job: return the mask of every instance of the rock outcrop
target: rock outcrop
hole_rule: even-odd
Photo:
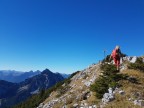
[[[72,77],[69,85],[63,84],[62,87],[69,86],[69,89],[58,97],[58,91],[53,91],[50,96],[44,102],[40,104],[37,108],[71,108],[69,107],[76,108],[99,108],[97,107],[103,108],[107,106],[110,103],[116,100],[117,97],[115,96],[120,95],[121,98],[126,96],[127,94],[127,92],[121,88],[110,88],[109,87],[108,92],[104,93],[103,98],[98,102],[100,103],[96,105],[95,102],[95,93],[93,93],[90,89],[90,87],[101,74],[101,68],[100,70],[101,63],[97,63],[99,64],[93,64],[91,65],[87,68],[81,71]],[[133,103],[133,105],[138,105],[142,108],[144,103],[143,99],[138,99],[138,98],[136,99],[126,99],[131,103]],[[123,60],[128,62],[131,63],[135,63],[138,57],[134,56],[135,57],[124,57]],[[132,83],[136,84],[135,79],[137,79],[133,76],[130,76],[126,79],[131,83]],[[127,65],[123,63],[122,62],[121,69],[120,73],[121,72],[127,69]]]

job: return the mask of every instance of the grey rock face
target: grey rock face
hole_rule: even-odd
[[[134,100],[134,105],[138,105],[142,107],[144,107],[144,100]]]
[[[102,102],[105,104],[115,99],[114,94],[112,88],[110,88],[108,89],[109,93],[106,93],[103,95]]]

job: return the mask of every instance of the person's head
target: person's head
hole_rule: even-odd
[[[118,50],[119,48],[120,50],[120,45],[119,47],[118,45],[114,48]]]

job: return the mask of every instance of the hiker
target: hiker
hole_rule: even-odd
[[[120,59],[122,54],[121,53],[120,46],[116,46],[114,50],[113,50],[111,55],[110,58],[113,58],[114,62],[116,66],[117,70],[119,70],[120,64]]]

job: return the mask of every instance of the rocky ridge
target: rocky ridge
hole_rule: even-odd
[[[100,68],[101,63],[97,63],[99,64],[93,64],[91,65],[87,68],[81,71],[71,78],[71,80],[70,84],[67,85],[65,84],[62,85],[64,89],[67,88],[63,94],[59,94],[59,90],[53,91],[47,99],[36,108],[102,108],[106,107],[109,103],[115,101],[116,99],[116,95],[124,96],[127,94],[126,91],[121,88],[114,88],[116,89],[109,88],[107,93],[104,94],[102,99],[101,101],[100,99],[98,104],[96,104],[95,93],[90,90],[90,87],[101,74],[102,76]],[[128,98],[127,100],[134,105],[139,105],[137,106],[143,107],[144,105],[144,100],[142,99],[136,99]],[[137,59],[137,57],[135,56],[133,57],[124,57],[123,60],[131,63],[135,63]],[[127,69],[127,65],[126,64],[122,64],[121,68],[121,72],[122,72]],[[131,80],[130,76],[129,79]],[[144,59],[143,60],[144,62]]]

